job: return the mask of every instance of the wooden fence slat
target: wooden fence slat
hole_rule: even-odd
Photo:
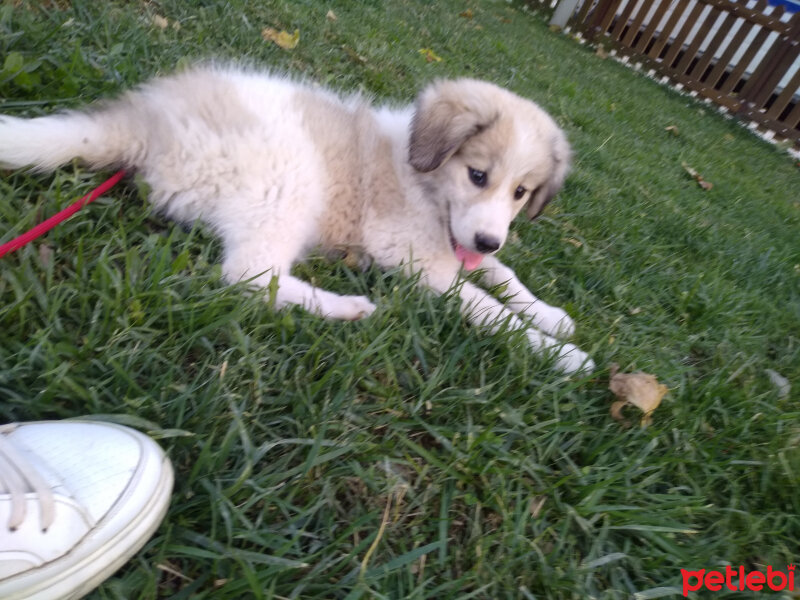
[[[741,26],[737,31],[730,43],[719,59],[716,65],[705,82],[712,87],[716,87],[722,77],[730,66],[733,56],[739,49],[747,36],[754,26],[751,22],[744,21]]]
[[[651,3],[645,1],[640,4],[638,12],[633,18],[633,20],[629,28],[622,41],[623,44],[627,46],[631,46],[637,34],[640,30],[645,19],[649,11]]]
[[[773,95],[779,83],[800,55],[800,47],[795,46],[793,47],[788,47],[787,50],[776,64],[774,71],[765,78],[762,88],[755,88],[752,98],[753,103],[759,108],[764,108],[769,100]]]
[[[574,26],[581,28],[583,28],[585,22],[588,14],[591,8],[594,3],[594,0],[583,0],[583,3],[577,14],[573,16],[573,18],[571,22],[568,21],[568,25],[570,23]]]
[[[648,55],[654,59],[658,59],[661,52],[669,40],[671,34],[677,23],[689,5],[689,0],[678,0],[678,3],[672,13],[664,27],[658,36]]]
[[[639,0],[628,0],[622,12],[617,19],[616,24],[610,34],[615,41],[620,39],[634,9],[639,2]]]
[[[656,29],[670,5],[670,0],[661,0],[661,3],[654,13],[651,21],[647,26],[635,47],[636,51],[644,54],[650,41],[651,40]],[[642,13],[646,15],[646,11]]]
[[[792,110],[784,121],[789,128],[796,129],[800,128],[800,102],[799,101]]]
[[[739,94],[748,98],[755,90],[761,89],[763,82],[775,68],[782,58],[785,50],[781,43],[780,36],[776,36],[771,43],[759,64],[757,64],[754,71],[749,77],[747,82]],[[783,13],[783,6],[778,6],[776,11],[778,19]]]
[[[740,59],[738,64],[734,67],[728,78],[719,89],[724,93],[730,93],[739,82],[742,76],[757,52],[764,43],[770,32],[767,28],[760,27],[758,32],[745,53]]]
[[[671,68],[676,57],[681,50],[686,39],[700,16],[706,5],[698,1],[693,8],[689,16],[672,42],[670,47],[664,59],[663,63],[667,68]]]
[[[795,93],[800,92],[800,68],[799,68],[775,101],[766,114],[767,118],[778,120],[780,116],[789,104],[791,101]],[[798,106],[800,106],[800,101],[798,101]]]
[[[741,96],[748,99],[758,108],[762,108],[772,94],[775,88],[800,53],[800,48],[792,39],[800,39],[800,19],[794,21],[786,35],[778,37],[774,42],[770,51],[748,80],[741,92]]]
[[[697,79],[702,80],[712,60],[732,28],[738,17],[729,12],[722,22],[717,32],[703,52],[702,57],[693,69],[686,74],[695,76]]]
[[[616,14],[618,8],[622,0],[610,0],[605,7],[606,12],[602,15],[598,15],[601,19],[595,19],[595,22],[598,23],[597,28],[601,35],[607,32]]]
[[[584,32],[590,40],[596,38],[598,34],[603,33],[599,31],[600,24],[606,14],[609,10],[611,5],[615,0],[598,0],[596,5],[590,10],[588,15],[584,24]]]
[[[720,13],[715,7],[709,7],[706,17],[695,34],[693,39],[686,50],[683,56],[677,65],[676,70],[682,73],[688,74],[692,62],[695,58],[703,41],[706,39],[713,25],[716,21]]]

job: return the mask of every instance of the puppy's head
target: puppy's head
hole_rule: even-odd
[[[536,218],[562,185],[569,166],[570,150],[564,135],[549,115],[533,103],[490,83],[463,79],[433,83],[421,93],[416,103],[409,142],[409,162],[416,170],[435,201],[443,203],[446,211],[453,250],[467,269],[477,267],[483,255],[497,251],[506,240],[510,222],[524,207],[530,220]]]

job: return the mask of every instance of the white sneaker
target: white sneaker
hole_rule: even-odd
[[[83,421],[56,421],[0,425],[0,599],[78,599],[98,585],[136,553],[155,531],[166,513],[173,482],[172,467],[160,447],[147,436],[129,428],[106,423]]]

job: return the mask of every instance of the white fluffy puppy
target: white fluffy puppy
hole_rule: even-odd
[[[122,167],[138,171],[151,187],[151,202],[169,217],[186,222],[202,219],[221,237],[224,247],[223,274],[231,282],[247,279],[264,288],[277,276],[277,307],[296,304],[315,314],[329,318],[356,319],[369,315],[376,307],[367,297],[338,295],[292,276],[289,269],[311,249],[360,248],[382,267],[406,266],[408,272],[420,272],[420,282],[441,294],[451,289],[461,269],[481,268],[486,285],[506,284],[509,300],[503,304],[469,281],[457,286],[468,320],[493,330],[503,322],[524,331],[533,350],[555,352],[558,367],[566,372],[591,371],[595,366],[586,354],[573,345],[554,339],[571,335],[575,326],[565,312],[538,300],[494,254],[505,242],[512,219],[522,210],[533,220],[562,185],[569,163],[569,147],[561,130],[539,106],[493,84],[467,79],[434,82],[422,91],[413,107],[373,109],[360,95],[347,98],[287,78],[229,67],[201,67],[153,81],[113,101],[103,103],[86,112],[69,112],[33,119],[0,117],[0,164],[51,170],[77,157],[93,168]]]

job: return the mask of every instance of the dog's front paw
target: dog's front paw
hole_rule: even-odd
[[[587,354],[574,345],[566,343],[559,347],[556,362],[556,367],[566,374],[590,375],[595,369],[595,363]]]
[[[354,321],[364,318],[372,314],[377,306],[364,296],[341,296],[337,301],[335,306],[331,312],[326,315],[329,318]]]
[[[576,327],[574,322],[570,316],[562,309],[556,307],[546,306],[541,306],[533,318],[533,323],[537,328],[551,336],[561,339],[565,339],[570,337],[574,334]]]

